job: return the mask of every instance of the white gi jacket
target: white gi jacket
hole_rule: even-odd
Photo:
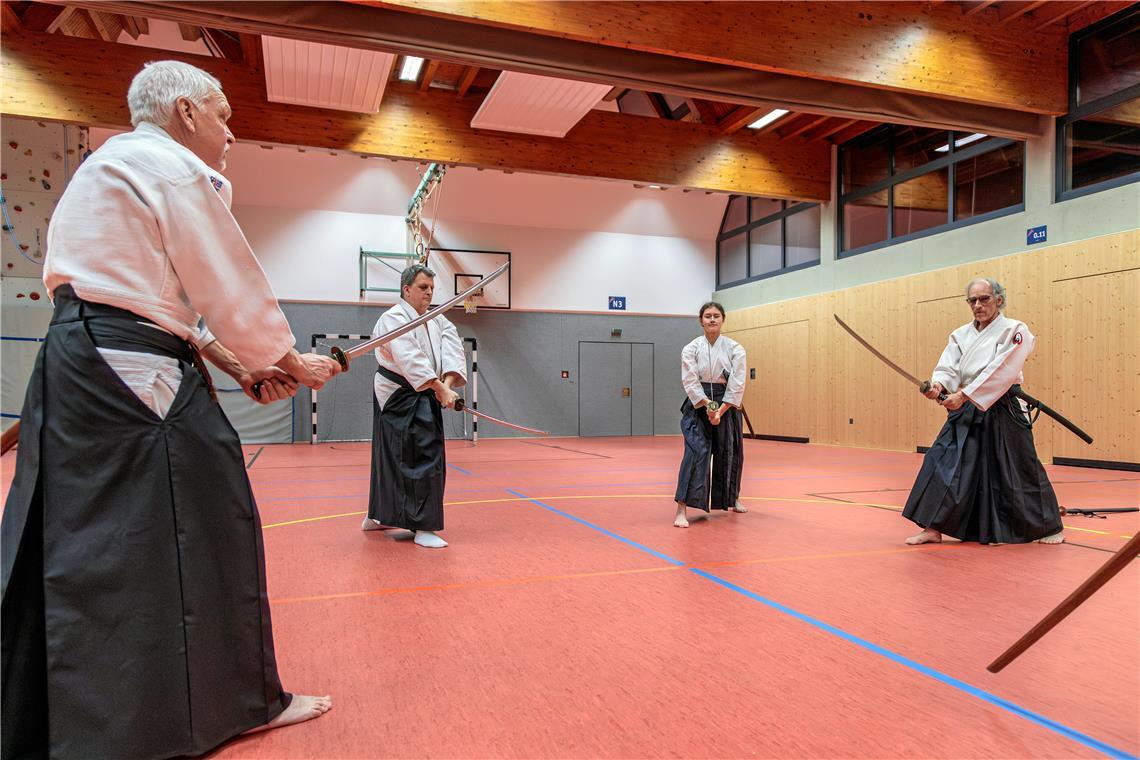
[[[374,350],[377,362],[383,367],[403,376],[415,390],[422,390],[435,379],[442,379],[448,372],[457,376],[452,388],[459,388],[467,383],[466,360],[462,344],[455,326],[441,315]],[[371,333],[376,337],[411,321],[420,315],[402,298],[382,315]],[[381,410],[399,386],[377,372],[374,382],[374,392]]]
[[[721,334],[713,345],[702,335],[685,346],[681,356],[681,374],[683,387],[693,406],[710,396],[700,383],[725,383],[723,372],[727,370],[729,375],[723,401],[735,407],[741,407],[747,372],[746,350],[737,342]]]
[[[972,321],[953,331],[931,377],[931,381],[940,383],[951,393],[962,390],[976,406],[985,411],[1007,392],[1010,387],[1023,381],[1022,369],[1035,344],[1035,338],[1024,323],[1010,319],[1000,313],[984,330],[978,331]]]
[[[80,298],[129,310],[144,317],[181,338],[202,347],[218,337],[251,371],[271,365],[296,343],[266,277],[231,212],[232,189],[228,180],[155,125],[144,122],[132,132],[112,137],[80,165],[59,202],[48,229],[44,281],[49,294],[59,285],[70,283]],[[209,329],[199,330],[200,316]]]

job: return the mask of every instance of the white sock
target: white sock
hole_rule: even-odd
[[[449,544],[432,531],[416,531],[414,540],[417,545],[429,548],[444,548]]]

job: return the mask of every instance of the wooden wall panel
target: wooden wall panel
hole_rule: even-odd
[[[809,422],[813,443],[913,451],[916,445],[930,445],[945,414],[916,393],[902,378],[880,363],[837,326],[832,315],[836,313],[887,356],[919,378],[928,377],[951,331],[971,319],[963,294],[965,283],[975,276],[995,276],[1009,291],[1008,316],[1025,322],[1037,337],[1037,345],[1025,368],[1025,389],[1071,417],[1097,440],[1090,447],[1044,417],[1034,429],[1038,453],[1046,463],[1056,456],[1140,464],[1140,293],[1140,229],[848,289],[730,312],[725,334],[747,333],[754,329],[807,320],[807,382],[779,371],[764,375],[764,396],[800,406],[793,415]],[[768,331],[758,349],[764,361],[775,367],[802,365],[803,340],[799,333]]]
[[[1054,456],[1112,461],[1133,461],[1137,439],[1140,435],[1140,301],[1140,269],[1129,270],[1054,282],[1052,291],[1055,314],[1053,362],[1055,392],[1050,399],[1050,405],[1060,410],[1094,438],[1092,447],[1065,431],[1055,434]]]
[[[809,319],[796,321],[751,328],[734,333],[732,337],[743,344],[748,356],[748,366],[756,370],[756,379],[749,381],[746,387],[745,406],[756,434],[812,438],[814,402],[810,380],[811,347]],[[778,353],[771,350],[774,346],[780,346]]]

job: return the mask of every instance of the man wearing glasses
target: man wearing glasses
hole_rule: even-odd
[[[933,373],[927,397],[936,400],[949,411],[947,421],[926,456],[902,514],[924,529],[905,541],[911,545],[941,542],[943,534],[965,541],[993,544],[1038,542],[1055,545],[1064,541],[1057,498],[1035,450],[1030,421],[1022,402],[1010,392],[1020,388],[1023,367],[1034,346],[1035,338],[1024,323],[1005,317],[1006,296],[1004,288],[993,278],[976,278],[967,285],[966,295],[974,320],[953,331]]]

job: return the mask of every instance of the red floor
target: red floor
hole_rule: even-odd
[[[1057,546],[902,545],[915,528],[897,514],[920,463],[916,455],[746,440],[745,514],[718,514],[683,531],[671,526],[680,438],[501,440],[449,443],[446,550],[428,550],[359,529],[368,494],[368,444],[245,447],[263,522],[279,664],[287,689],[333,695],[334,710],[317,721],[233,741],[214,756],[223,758],[514,757],[1069,757],[1137,755],[1140,746],[1140,565],[1132,565],[1000,675],[984,667],[1096,569],[1140,527],[1140,514],[1066,518],[1068,544]],[[1061,502],[1068,506],[1138,506],[1140,474],[1049,466]],[[14,456],[2,459],[7,484]]]

